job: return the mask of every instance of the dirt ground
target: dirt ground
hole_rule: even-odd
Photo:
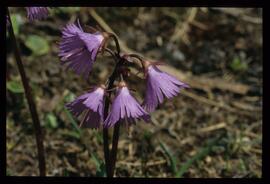
[[[16,21],[17,37],[20,47],[25,68],[33,89],[39,115],[45,136],[47,176],[103,176],[103,149],[102,130],[80,129],[76,126],[77,121],[62,105],[69,102],[77,96],[82,94],[89,85],[83,78],[76,75],[71,71],[66,71],[59,63],[57,43],[60,39],[61,35],[60,29],[69,22],[74,22],[78,17],[83,25],[99,26],[104,29],[112,29],[118,36],[124,45],[124,50],[131,49],[146,57],[166,62],[170,68],[171,74],[179,77],[184,82],[189,84],[191,88],[186,90],[172,100],[166,100],[155,112],[151,113],[153,124],[149,124],[139,121],[127,131],[125,126],[121,127],[115,177],[152,177],[221,178],[261,178],[262,153],[262,9],[246,8],[109,8],[71,8],[52,8],[48,19],[42,21],[28,22],[24,8],[10,8],[11,14]],[[23,93],[7,88],[6,94],[7,110],[6,119],[7,175],[16,176],[38,176],[37,154],[33,126],[26,100]],[[112,71],[113,62],[110,57],[99,57],[90,76],[90,84],[96,84],[105,80]],[[20,79],[10,43],[7,36],[7,83],[14,81],[20,85]],[[41,54],[29,45],[28,39],[32,34],[43,38],[49,47]],[[136,89],[136,97],[141,100],[145,89],[144,83],[141,79],[133,77],[129,82],[131,88]]]

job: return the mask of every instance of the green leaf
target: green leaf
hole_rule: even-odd
[[[64,101],[67,102],[73,101],[75,98],[76,97],[74,93],[69,92],[64,98]]]
[[[95,136],[96,137],[99,144],[103,144],[103,138],[101,132],[97,130],[93,130],[93,132]]]
[[[19,33],[19,29],[21,24],[23,24],[23,21],[20,15],[18,14],[12,14],[10,18],[11,18],[11,20],[13,28],[14,34],[17,36]]]
[[[10,169],[6,168],[6,175],[8,176],[12,176],[12,171]]]
[[[31,35],[26,38],[26,42],[25,43],[28,48],[32,50],[33,54],[37,56],[43,55],[47,53],[48,53],[49,49],[49,45],[47,40],[45,38],[35,35]]]
[[[173,173],[176,174],[177,170],[177,166],[176,168],[177,162],[175,155],[174,157],[173,155],[169,149],[164,143],[160,141],[160,143],[159,143],[163,151],[165,152],[166,156],[168,156],[170,161],[170,166]]]
[[[79,12],[80,11],[80,7],[58,7],[58,10],[60,10],[60,12],[67,13],[72,13]]]
[[[64,111],[66,114],[72,125],[74,129],[78,135],[81,135],[81,130],[72,116],[72,115],[64,106]]]
[[[239,167],[243,173],[246,173],[247,172],[247,168],[246,168],[244,160],[241,158],[239,161]]]
[[[210,140],[207,145],[207,146],[201,149],[195,156],[190,159],[185,163],[184,163],[176,174],[175,177],[180,178],[182,177],[185,172],[187,172],[187,171],[194,162],[201,160],[206,156],[212,151],[212,147],[219,141],[222,136],[215,138]]]
[[[14,93],[23,93],[24,91],[23,87],[22,86],[21,82],[15,81],[8,81],[6,85],[7,89]]]
[[[52,113],[48,113],[50,114],[47,114],[46,118],[46,122],[49,127],[53,128],[57,128],[58,126],[57,120],[56,116]]]
[[[106,177],[106,168],[104,163],[102,162],[100,166],[99,170],[97,170],[96,175],[98,177]]]
[[[100,161],[95,153],[91,153],[91,158],[94,162],[97,168],[99,168],[101,164],[102,161]]]
[[[103,161],[99,159],[95,153],[91,153],[91,158],[94,162],[96,166],[96,176],[99,177],[106,177],[106,170],[105,165]]]
[[[67,169],[65,168],[64,167],[64,171],[63,175],[65,176],[69,176],[69,173]]]
[[[239,57],[235,57],[230,65],[231,68],[235,71],[245,71],[249,68],[248,67],[247,63],[246,63],[242,61],[241,60]]]
[[[72,137],[79,140],[80,138],[80,134],[78,132],[72,131],[69,131],[65,132],[61,132],[61,134],[65,136]]]
[[[152,133],[150,131],[146,130],[143,132],[143,135],[144,139],[149,140],[150,140],[150,139],[152,135]]]

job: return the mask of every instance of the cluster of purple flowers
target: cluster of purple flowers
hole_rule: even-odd
[[[134,123],[136,119],[142,119],[146,122],[150,122],[150,117],[149,113],[155,110],[159,104],[163,102],[165,97],[169,99],[177,95],[183,87],[187,89],[188,85],[178,80],[169,74],[160,70],[157,66],[159,62],[154,62],[143,60],[142,61],[147,83],[145,98],[141,105],[131,94],[126,84],[123,79],[118,83],[116,93],[112,103],[110,112],[104,121],[104,101],[106,94],[106,85],[101,85],[96,87],[67,104],[66,106],[72,113],[75,117],[81,117],[81,122],[80,127],[99,128],[102,122],[104,127],[106,128],[114,126],[118,122],[125,122],[129,124]],[[59,54],[62,64],[66,64],[67,66],[78,74],[87,77],[90,72],[98,54],[104,47],[107,34],[97,31],[93,33],[88,33],[84,32],[78,21],[78,25],[70,24],[63,28],[62,33],[62,37],[59,48]]]
[[[81,75],[86,79],[88,78],[99,53],[106,51],[112,55],[117,64],[116,64],[113,72],[105,84],[95,86],[90,90],[65,105],[68,110],[76,117],[81,119],[80,127],[89,128],[99,128],[102,124],[104,128],[103,140],[108,139],[108,133],[107,128],[113,127],[118,123],[124,123],[128,126],[134,123],[139,119],[149,122],[151,121],[150,113],[154,111],[159,104],[163,103],[165,98],[169,99],[177,95],[181,89],[189,87],[188,85],[178,80],[169,74],[160,70],[157,66],[161,63],[147,60],[135,54],[124,54],[120,53],[120,47],[117,38],[114,34],[100,31],[92,27],[90,32],[85,32],[78,21],[77,25],[73,23],[65,26],[62,30],[62,36],[59,45],[59,55],[62,65],[66,65],[66,68],[73,70],[76,74]],[[134,57],[140,61],[140,67],[139,71],[143,71],[146,81],[146,88],[145,97],[142,104],[133,96],[124,79],[129,76],[129,67],[134,66],[130,63],[137,64],[132,58]],[[104,140],[104,151],[107,176],[113,176],[116,159],[118,136],[119,138],[119,125],[114,129],[112,149],[110,154],[109,145]],[[49,12],[48,7],[26,7],[28,17],[30,21],[43,19],[48,16]],[[46,175],[42,141],[41,137],[37,134],[37,139],[40,169],[41,175]],[[107,43],[110,38],[114,39],[117,51],[115,52],[108,48]],[[10,21],[10,17],[6,16],[7,22],[11,35],[15,38],[12,28],[12,24]],[[109,109],[110,99],[105,97],[110,97],[114,90],[114,98]],[[32,109],[31,101],[27,98],[29,102],[30,109],[33,116],[33,120],[35,120],[32,110],[35,110],[34,105]],[[118,84],[114,87],[114,82],[119,79]],[[27,82],[26,77],[22,77],[23,81]],[[17,60],[20,70],[20,60]],[[37,120],[35,123],[39,124],[38,117]]]
[[[134,123],[136,119],[142,119],[146,122],[150,122],[150,117],[149,113],[154,111],[157,107],[160,104],[164,101],[164,97],[169,99],[177,95],[183,87],[187,89],[188,85],[178,80],[169,74],[160,70],[157,66],[159,62],[153,62],[145,60],[141,60],[146,78],[146,91],[144,100],[141,104],[131,95],[126,83],[122,80],[119,82],[114,100],[112,104],[110,113],[104,121],[104,100],[106,92],[106,85],[101,85],[96,87],[67,104],[66,107],[77,117],[82,117],[81,126],[83,127],[98,128],[101,124],[103,122],[104,127],[111,127],[120,121],[124,121],[128,123]],[[109,34],[105,32],[95,31],[91,33],[84,32],[78,20],[78,25],[73,24],[69,24],[62,29],[62,36],[59,47],[59,56],[62,64],[73,70],[76,74],[81,75],[86,79],[89,75],[96,60],[98,53],[105,49]],[[27,13],[27,17],[32,21],[36,19],[42,19],[48,16],[49,12],[47,7],[26,7]],[[7,18],[7,24],[9,24],[8,17]]]
[[[67,104],[66,106],[72,113],[76,117],[82,118],[80,127],[99,128],[102,122],[105,122],[103,124],[106,128],[114,126],[118,121],[123,121],[129,124],[134,123],[136,119],[142,119],[146,122],[150,122],[150,117],[149,113],[154,111],[157,107],[160,104],[164,101],[164,97],[169,99],[177,95],[183,87],[187,89],[188,85],[178,80],[169,74],[160,70],[157,66],[159,62],[153,62],[145,60],[141,60],[146,78],[146,91],[144,100],[141,104],[131,95],[126,83],[122,79],[118,84],[114,100],[113,100],[110,113],[105,120],[104,113],[104,101],[106,93],[107,93],[105,85],[96,86],[91,90],[75,99],[74,101]],[[81,75],[86,79],[89,75],[98,54],[99,53],[106,48],[106,43],[109,37],[109,33],[99,31],[95,30],[90,33],[84,32],[78,20],[77,26],[73,23],[65,26],[62,30],[62,37],[59,46],[59,56],[62,64],[73,70],[76,74]],[[48,7],[26,7],[28,17],[30,21],[43,19],[47,17],[49,13]],[[7,25],[9,24],[7,16]]]

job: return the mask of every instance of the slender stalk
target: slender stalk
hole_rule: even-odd
[[[118,40],[115,34],[111,33],[109,33],[109,36],[113,38],[116,45],[116,47],[118,55],[120,54],[120,45]]]
[[[117,57],[116,57],[114,52],[108,48],[105,48],[105,52],[106,51],[113,57],[116,62],[117,62]]]
[[[115,125],[114,129],[113,136],[112,146],[111,155],[110,161],[111,160],[110,176],[113,177],[114,173],[115,166],[117,155],[118,142],[119,138],[120,126],[120,122],[119,122]]]
[[[110,169],[110,162],[109,145],[108,141],[109,139],[108,132],[108,128],[103,128],[103,146],[104,152],[105,162],[107,177],[109,177]],[[109,105],[111,93],[110,91],[109,94],[107,98],[105,99],[104,114],[104,119],[106,119],[108,115],[109,109]],[[109,86],[108,84],[107,90],[111,89],[113,87],[113,83],[115,79],[114,80],[110,80],[109,78]]]
[[[108,96],[109,97],[105,99],[104,116],[105,120],[106,119],[108,115],[109,109],[110,98],[112,91],[109,90],[113,88],[113,84],[117,77],[119,76],[118,69],[120,67],[123,65],[123,61],[118,54],[116,56],[117,60],[117,64],[116,64],[112,74],[111,75],[108,80],[108,82],[107,91],[109,92]],[[109,153],[108,134],[108,130],[107,128],[103,128],[103,136],[104,152],[106,168],[107,177],[113,177],[113,173],[112,172],[114,167],[112,166],[112,162],[113,163],[111,159],[115,157],[114,155],[116,154],[114,150],[113,155],[114,156],[110,157],[111,154]],[[115,136],[115,132],[113,135],[113,140],[116,140]],[[115,143],[113,143],[113,148],[115,148]],[[116,149],[117,147],[117,142],[116,144]],[[118,138],[117,141],[118,143]],[[118,122],[117,124],[119,124]]]
[[[138,55],[139,54],[128,54],[128,56],[136,58],[141,61],[143,61],[143,57]]]
[[[109,177],[108,174],[110,171],[110,164],[109,155],[109,151],[108,136],[108,130],[107,128],[103,128],[103,146],[104,152],[105,162],[107,177]]]
[[[8,27],[9,34],[14,48],[14,53],[16,61],[19,71],[23,85],[26,97],[30,111],[34,127],[37,147],[38,152],[39,168],[40,176],[46,176],[46,168],[44,152],[43,141],[43,136],[41,128],[39,119],[36,108],[35,101],[34,103],[32,92],[24,69],[20,55],[20,53],[19,49],[17,45],[16,38],[13,30],[12,23],[10,18],[9,9],[8,11],[8,15],[10,24]]]

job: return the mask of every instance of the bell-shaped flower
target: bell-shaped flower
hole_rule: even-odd
[[[175,96],[179,93],[182,88],[186,88],[190,86],[180,81],[174,77],[169,74],[158,69],[155,63],[154,62],[146,61],[145,68],[147,84],[145,97],[144,101],[142,105],[148,112],[151,112],[155,110],[158,105],[164,101],[164,96],[169,99]]]
[[[104,127],[108,128],[113,126],[119,121],[125,121],[129,124],[134,123],[136,119],[142,119],[147,122],[150,121],[150,117],[148,113],[143,109],[135,98],[131,96],[129,90],[124,82],[120,82],[116,95],[111,107],[111,111],[106,119],[104,123]]]
[[[75,71],[79,75],[83,75],[85,79],[90,73],[93,64],[96,59],[96,57],[104,42],[104,37],[99,31],[93,34],[89,33],[85,33],[78,22],[78,27],[74,24],[69,24],[63,28],[62,33],[62,38],[59,47],[59,55],[61,58],[61,64],[66,64],[68,69],[69,68]]]
[[[66,105],[67,109],[70,110],[71,113],[78,118],[81,114],[81,122],[80,126],[86,128],[99,128],[100,126],[100,122],[103,122],[104,102],[105,87],[96,87],[91,91],[84,94],[80,96],[73,101],[67,104]]]

